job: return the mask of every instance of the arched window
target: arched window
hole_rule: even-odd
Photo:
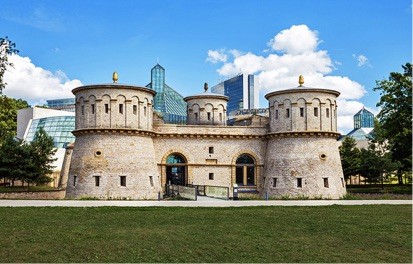
[[[169,155],[166,160],[166,176],[167,184],[182,185],[187,185],[187,180],[186,171],[187,163],[185,158],[183,155],[176,153],[172,153],[174,154]]]
[[[236,184],[240,185],[241,186],[254,186],[256,185],[255,172],[255,164],[254,160],[250,155],[246,154],[242,154],[237,158],[236,163]]]

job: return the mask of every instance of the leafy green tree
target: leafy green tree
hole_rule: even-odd
[[[10,135],[13,136],[16,134],[17,128],[17,110],[29,107],[31,106],[25,101],[21,99],[16,99],[8,97],[4,95],[0,95],[0,142]]]
[[[0,38],[0,95],[2,94],[4,87],[5,89],[6,84],[3,79],[4,74],[7,69],[8,66],[13,66],[13,64],[8,61],[8,57],[13,54],[16,54],[20,51],[16,49],[16,44],[9,40],[7,36],[4,38]]]
[[[391,72],[388,80],[384,80],[376,81],[376,86],[373,90],[379,90],[381,94],[381,98],[377,106],[381,108],[378,118],[380,122],[383,135],[387,140],[391,158],[395,162],[399,162],[400,166],[397,171],[397,175],[399,184],[403,184],[403,173],[410,173],[412,165],[412,64],[406,63],[403,67],[404,73]]]
[[[343,172],[344,176],[346,180],[350,178],[350,176],[354,176],[358,174],[359,174],[360,164],[361,164],[360,153],[360,149],[358,148],[357,147],[355,139],[352,137],[345,137],[343,141],[342,140],[342,144],[339,148],[340,156],[342,164]]]
[[[53,171],[53,162],[58,159],[54,158],[53,157],[56,151],[54,147],[53,138],[48,135],[41,127],[34,135],[34,140],[30,143],[30,148],[32,155],[32,159],[31,163],[33,166],[32,170],[27,174],[26,181],[32,183],[37,183],[39,184],[48,182],[52,179],[48,177]]]
[[[10,135],[1,143],[0,149],[0,178],[10,180],[14,186],[14,181],[19,180],[23,181],[26,177],[27,173],[32,167],[32,161],[30,147],[29,145],[22,142],[23,141]]]

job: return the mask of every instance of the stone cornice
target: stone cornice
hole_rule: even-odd
[[[162,133],[156,132],[140,129],[118,128],[89,128],[87,129],[79,129],[72,132],[75,136],[91,134],[110,134],[133,135],[137,135],[156,138],[179,138],[204,139],[209,139],[213,138],[218,139],[255,139],[278,138],[307,138],[314,137],[318,138],[322,137],[327,138],[333,138],[337,139],[341,134],[336,132],[322,131],[299,131],[281,132],[277,132],[262,134],[255,135],[251,134],[217,134],[183,133]]]

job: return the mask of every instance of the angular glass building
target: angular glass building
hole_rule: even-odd
[[[156,95],[154,98],[154,110],[160,114],[162,118],[165,123],[180,124],[186,124],[186,111],[187,105],[185,101],[183,100],[183,96],[170,87],[165,83],[165,69],[161,65],[157,64],[152,68],[151,73],[151,82],[146,87],[150,88],[156,91]]]
[[[354,129],[363,128],[373,128],[374,126],[374,115],[363,107],[360,111],[355,114],[353,120],[354,118]]]
[[[255,76],[250,74],[241,74],[237,76],[220,83],[212,87],[210,92],[225,95],[229,97],[227,108],[228,116],[233,115],[236,111],[244,109],[254,109],[259,108],[259,96],[257,86],[255,82]]]

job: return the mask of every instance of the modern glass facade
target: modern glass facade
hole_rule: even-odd
[[[363,107],[359,112],[354,115],[354,129],[363,128],[373,128],[374,126],[374,115]]]
[[[183,96],[170,87],[165,83],[165,69],[160,65],[158,64],[152,68],[151,73],[151,83],[145,87],[151,88],[157,92],[154,98],[154,110],[161,114],[162,118],[165,123],[180,124],[186,124],[186,118],[187,116],[186,111],[187,105],[185,101],[183,100]]]
[[[235,114],[236,111],[240,110],[240,108],[245,109],[253,109],[258,108],[259,103],[258,102],[259,96],[257,92],[257,88],[255,84],[255,76],[253,75],[241,74],[237,76],[220,83],[210,88],[212,93],[222,94],[228,96],[229,100],[227,106],[227,112],[231,115]]]
[[[75,98],[63,98],[65,99],[60,99],[46,100],[48,108],[59,110],[63,110],[68,111],[75,112]]]
[[[75,128],[75,116],[58,116],[56,117],[51,117],[36,119],[32,121],[25,139],[28,143],[29,142],[33,141],[35,133],[42,127],[46,133],[53,138],[55,148],[66,148],[67,144],[75,141],[75,136],[71,133]]]

